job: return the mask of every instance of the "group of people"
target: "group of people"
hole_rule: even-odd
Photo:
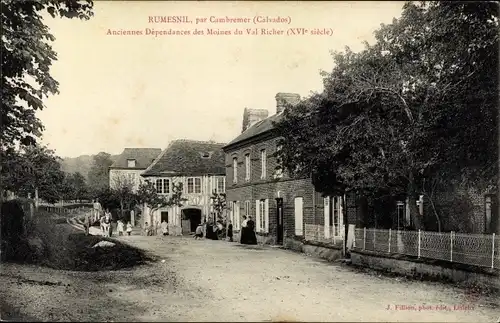
[[[158,234],[158,230],[160,227],[162,235],[165,236],[169,235],[169,229],[168,222],[164,219],[161,223],[161,225],[158,221],[155,227],[153,224],[149,225],[148,222],[145,222],[143,230],[143,234],[147,236],[155,236]]]
[[[251,216],[243,216],[243,221],[241,225],[241,230],[240,243],[243,244],[253,245],[257,245],[257,240],[255,232],[255,222],[253,221]],[[205,237],[208,239],[219,240],[218,233],[221,229],[222,224],[218,223],[215,225],[208,223],[206,227],[206,233]],[[203,228],[204,226],[201,222],[197,227],[195,232],[194,239],[200,239],[204,237]],[[228,221],[227,228],[227,237],[230,242],[233,242],[233,226],[231,221]]]
[[[257,245],[257,240],[255,230],[255,222],[253,221],[251,216],[245,217],[247,216],[243,216],[243,220],[241,226],[241,232],[240,243],[243,244],[253,245]]]

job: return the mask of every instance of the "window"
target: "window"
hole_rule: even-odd
[[[260,200],[256,200],[256,221],[257,231],[260,232],[264,232],[264,233],[268,232],[269,218],[269,214],[268,199],[262,199]]]
[[[163,192],[163,186],[162,184],[163,180],[161,179],[157,179],[156,182],[156,189],[157,193],[162,194]]]
[[[163,182],[163,191],[165,194],[169,194],[170,192],[170,180],[168,179],[164,179]]]
[[[237,183],[237,159],[235,156],[233,159],[233,183]]]
[[[266,162],[267,164],[266,155],[266,150],[261,150],[261,179],[265,179],[266,177]]]
[[[225,178],[223,177],[217,177],[216,179],[217,183],[216,192],[220,194],[225,192]]]
[[[135,167],[136,167],[136,160],[134,159],[128,159],[127,162],[128,167],[132,168]]]
[[[247,216],[251,215],[251,205],[250,201],[245,201],[245,215]]]
[[[250,180],[250,166],[251,168],[250,154],[246,154],[245,157],[245,180],[248,181]]]
[[[282,145],[278,144],[276,148],[276,166],[274,172],[274,178],[280,178],[283,176],[282,165],[282,161],[280,155],[282,151]]]
[[[192,177],[187,179],[187,193],[201,193],[201,178],[197,177]]]
[[[330,238],[333,236],[338,237],[342,236],[343,215],[342,214],[342,196],[336,196],[332,197],[324,197],[324,205],[325,227],[325,238]]]
[[[295,213],[295,235],[298,236],[302,236],[303,234],[303,199],[302,197],[298,197],[294,199]]]
[[[162,194],[169,194],[170,192],[170,180],[168,179],[157,179],[155,183],[155,186],[157,193]]]

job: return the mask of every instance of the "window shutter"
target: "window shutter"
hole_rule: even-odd
[[[236,204],[235,202],[231,202],[231,222],[235,223],[234,224],[235,227],[236,225]]]
[[[329,213],[329,197],[325,197],[327,198],[324,198],[324,230],[325,238],[328,239],[330,238],[330,232]]]
[[[266,199],[265,202],[265,226],[264,230],[267,234],[269,231],[269,199]]]
[[[260,200],[256,200],[256,214],[255,218],[256,226],[257,230],[255,231],[260,231]]]

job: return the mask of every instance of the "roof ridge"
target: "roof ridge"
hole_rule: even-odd
[[[223,143],[212,141],[208,141],[188,139],[174,139],[176,140],[172,140],[171,143],[174,142],[189,142],[194,143],[207,144],[211,144],[224,145],[227,143]]]

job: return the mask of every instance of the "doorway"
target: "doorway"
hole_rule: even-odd
[[[188,233],[195,232],[195,231],[197,227],[201,222],[201,209],[189,208],[187,209],[182,210],[182,229],[183,233]]]
[[[161,212],[161,222],[166,221],[167,223],[169,222],[168,215],[168,211],[165,211]]]
[[[283,199],[281,198],[277,198],[276,201],[276,205],[277,205],[276,209],[277,221],[276,220],[277,226],[277,239],[276,244],[281,245],[283,244],[284,227],[283,222]]]

